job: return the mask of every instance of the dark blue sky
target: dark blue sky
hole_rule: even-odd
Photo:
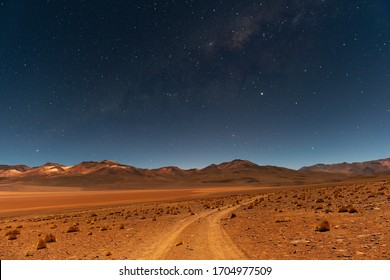
[[[183,168],[200,167],[237,158],[247,159],[258,163],[296,168],[321,162],[359,161],[390,157],[390,2],[385,0],[359,1],[313,0],[235,1],[59,1],[0,0],[0,163],[38,165],[49,161],[70,164],[88,160],[112,159],[127,164],[149,168],[175,164]]]

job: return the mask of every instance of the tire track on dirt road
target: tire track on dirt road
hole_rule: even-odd
[[[153,244],[146,249],[140,259],[205,259],[246,259],[245,254],[239,249],[223,227],[221,221],[238,208],[252,203],[257,199],[264,197],[266,195],[260,195],[243,201],[238,205],[230,206],[226,206],[219,209],[206,210],[196,215],[188,217],[176,223],[172,228],[161,235],[157,242]],[[178,253],[178,248],[177,243],[182,240],[186,240],[191,239],[191,246],[198,250],[190,252],[183,250],[182,254]]]

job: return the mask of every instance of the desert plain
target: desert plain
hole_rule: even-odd
[[[0,259],[7,259],[386,259],[390,259],[390,195],[390,179],[380,179],[359,184],[340,184],[324,186],[261,188],[210,188],[199,191],[192,189],[129,191],[92,191],[16,193],[5,192],[1,194],[0,245]],[[329,223],[329,230],[318,229],[325,220]]]
[[[4,184],[0,192],[0,259],[78,260],[133,259],[266,259],[301,260],[341,259],[390,260],[390,175],[379,175],[325,180],[320,182],[307,180],[301,183],[287,184],[250,184],[241,180],[229,181],[198,186],[194,184],[157,187],[118,189],[100,187],[96,189],[21,184]]]

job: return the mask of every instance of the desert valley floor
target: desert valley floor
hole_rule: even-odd
[[[0,227],[0,259],[202,259],[375,259],[390,260],[390,181],[388,177],[360,181],[315,186],[263,187],[234,188],[222,187],[217,188],[131,191],[71,191],[43,192],[39,189],[32,192],[1,192]]]

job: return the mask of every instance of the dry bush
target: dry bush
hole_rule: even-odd
[[[40,239],[37,245],[37,250],[43,249],[47,248],[47,244],[45,240],[44,239]]]
[[[232,213],[230,218],[232,219],[237,217],[238,216],[234,213]]]
[[[330,225],[328,221],[323,221],[316,227],[316,231],[323,232],[330,231]]]
[[[351,206],[348,208],[348,212],[351,213],[357,213],[358,211],[355,207]]]
[[[53,223],[50,227],[50,229],[54,229],[58,227],[54,224]]]
[[[348,212],[348,208],[345,206],[341,206],[338,211],[339,213],[343,213]]]
[[[105,255],[106,256],[111,256],[112,254],[112,252],[111,251],[107,251]]]
[[[78,225],[73,225],[72,227],[71,225],[67,231],[67,233],[77,232],[81,230],[80,229]]]
[[[17,234],[12,233],[8,235],[7,238],[9,240],[13,240],[17,239]]]
[[[275,222],[277,223],[286,222],[290,222],[291,220],[291,218],[287,217],[278,217],[280,218],[276,218]]]
[[[45,237],[45,241],[48,243],[56,242],[56,240],[55,236],[51,233],[49,235],[48,233]]]
[[[107,226],[102,226],[100,229],[100,231],[106,231],[110,228]]]
[[[27,252],[26,252],[25,256],[28,257],[32,257],[33,255],[33,253],[29,251]]]
[[[23,228],[23,225],[20,225],[16,227],[17,229],[22,228]]]
[[[5,235],[5,236],[14,235],[19,235],[20,234],[20,230],[14,229],[16,230],[11,230],[6,232]]]
[[[125,227],[123,223],[121,225],[120,223],[119,229],[125,229]]]
[[[355,207],[351,205],[346,205],[348,206],[341,206],[338,211],[339,213],[343,213],[347,212],[352,213],[357,213],[358,211]]]

